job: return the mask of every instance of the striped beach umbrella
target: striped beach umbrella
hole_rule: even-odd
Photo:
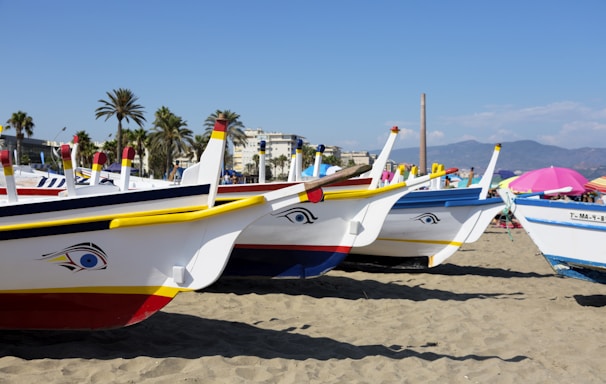
[[[606,175],[594,179],[589,182],[585,184],[585,188],[589,190],[598,191],[604,193],[606,193]]]

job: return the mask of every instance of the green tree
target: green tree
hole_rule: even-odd
[[[165,160],[164,172],[168,175],[171,170],[174,157],[186,154],[193,143],[193,132],[187,128],[187,122],[180,117],[174,114],[166,107],[163,106],[156,111],[152,131],[150,134],[150,144],[152,151],[157,152],[163,156]]]
[[[280,177],[284,177],[285,176],[284,172],[284,168],[289,159],[288,158],[286,155],[282,154],[277,159],[277,165],[280,167],[281,171]]]
[[[259,168],[260,158],[259,154],[254,154],[252,157],[252,159],[254,163],[255,170],[253,174],[258,174],[259,172]]]
[[[78,138],[78,150],[76,156],[76,164],[72,165],[75,167],[81,165],[88,168],[92,167],[92,164],[94,155],[98,150],[97,146],[92,142],[90,137],[86,131],[82,130],[75,133]]]
[[[139,167],[140,175],[144,174],[143,166],[143,162],[145,151],[148,141],[148,134],[146,130],[142,128],[132,131],[131,140],[132,144],[133,142],[134,149],[137,154],[139,158]]]
[[[117,161],[116,154],[116,150],[117,144],[116,140],[107,140],[103,145],[102,150],[106,153],[108,160],[108,165],[110,165],[116,161]]]
[[[269,160],[269,163],[273,168],[272,176],[274,174],[276,174],[276,169],[278,165],[279,161],[278,158],[273,158]]]
[[[145,120],[144,113],[144,107],[136,103],[138,99],[131,90],[120,88],[111,93],[107,91],[108,100],[97,100],[104,105],[95,109],[96,119],[105,116],[105,122],[111,117],[115,115],[118,120],[118,126],[116,140],[116,159],[120,161],[122,153],[122,119],[128,122],[132,119],[141,129]]]
[[[322,155],[322,163],[331,165],[342,166],[342,161],[333,155],[327,156]]]
[[[213,130],[217,118],[221,115],[228,121],[226,132],[225,151],[224,162],[225,168],[230,168],[234,165],[228,161],[232,158],[229,154],[229,144],[246,146],[247,138],[243,130],[244,126],[242,122],[239,120],[240,115],[229,110],[217,110],[207,118],[204,123],[205,129],[204,135],[209,138]]]
[[[195,158],[195,162],[199,161],[207,145],[210,138],[209,136],[201,135],[195,135],[192,144],[190,148],[190,158]]]
[[[313,147],[309,145],[304,145],[302,149],[302,168],[305,169],[311,165],[315,164],[315,157],[316,149]]]
[[[29,138],[33,133],[33,129],[35,125],[31,116],[30,116],[25,112],[19,110],[19,111],[12,114],[11,118],[7,120],[6,125],[6,129],[14,128],[16,132],[16,144],[17,156],[16,161],[20,164],[22,153],[22,142],[25,133]]]
[[[123,128],[122,133],[121,147],[124,148],[128,146],[133,146],[134,136],[133,132],[131,129],[127,128]]]

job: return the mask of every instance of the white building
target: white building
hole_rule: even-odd
[[[238,145],[234,146],[233,157],[233,167],[235,171],[242,172],[248,172],[248,168],[255,165],[254,156],[259,154],[259,142],[263,139],[266,143],[265,155],[267,166],[271,159],[278,158],[283,154],[287,159],[287,165],[291,158],[292,151],[296,149],[297,139],[302,139],[304,144],[307,144],[305,137],[294,134],[274,133],[267,133],[260,129],[248,129],[244,130],[247,138],[246,146]]]
[[[344,166],[348,166],[349,163],[352,162],[356,165],[372,165],[374,161],[378,156],[374,154],[370,154],[366,151],[350,151],[348,152],[341,152],[341,160]]]

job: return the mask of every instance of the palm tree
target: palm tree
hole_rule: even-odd
[[[113,140],[108,140],[104,142],[102,149],[107,155],[107,160],[110,165],[116,161],[116,151],[117,143],[115,139]]]
[[[334,156],[335,155],[325,156],[323,154],[322,159],[322,163],[331,165],[342,166],[342,164],[341,160]]]
[[[272,158],[269,160],[269,164],[273,167],[273,171],[272,173],[273,175],[277,175],[277,167],[279,163],[279,159],[277,158]]]
[[[209,138],[212,132],[217,118],[221,115],[226,119],[228,123],[226,131],[226,139],[225,143],[226,147],[224,159],[224,164],[225,168],[228,168],[229,150],[229,144],[246,146],[247,138],[243,130],[244,126],[242,122],[239,119],[240,115],[229,110],[216,110],[216,112],[210,115],[204,122],[205,130],[204,136]]]
[[[309,166],[314,164],[315,162],[315,157],[316,149],[313,147],[309,145],[304,145],[302,149],[302,165],[303,169],[307,168]]]
[[[195,135],[193,141],[191,148],[191,157],[195,157],[195,161],[200,161],[201,156],[209,142],[209,137],[204,135]]]
[[[255,174],[258,174],[259,170],[260,156],[258,154],[254,154],[252,157],[252,159],[254,163],[255,170]]]
[[[7,126],[6,127],[7,129],[14,128],[16,132],[16,144],[17,156],[16,161],[19,165],[22,154],[22,141],[24,137],[24,132],[29,138],[33,133],[33,129],[35,125],[31,116],[28,116],[27,113],[19,110],[18,112],[13,113],[10,119],[6,121]]]
[[[98,149],[91,139],[89,135],[85,130],[75,132],[75,136],[78,136],[78,151],[76,155],[76,164],[72,166],[76,167],[80,164],[85,167],[90,168],[92,165],[93,158],[95,153]]]
[[[193,143],[192,136],[193,132],[187,128],[187,122],[180,117],[172,113],[168,108],[163,106],[156,111],[155,116],[154,126],[150,135],[150,145],[152,150],[161,153],[165,159],[165,171],[167,175],[171,171],[171,167],[174,157],[186,153],[188,149]]]
[[[143,124],[146,120],[144,116],[144,107],[135,102],[139,99],[128,89],[119,88],[111,93],[107,91],[108,101],[101,99],[97,101],[104,104],[95,110],[96,115],[96,119],[105,116],[105,122],[111,117],[115,115],[118,120],[118,127],[116,139],[117,144],[116,147],[117,154],[116,155],[117,160],[120,161],[122,153],[122,120],[124,119],[129,123],[131,118],[138,126],[142,128]]]
[[[277,161],[278,166],[280,166],[281,172],[281,176],[285,175],[284,174],[284,168],[286,164],[288,161],[288,159],[286,155],[282,154],[276,159]]]
[[[146,129],[140,128],[132,132],[132,135],[131,139],[134,144],[134,148],[139,158],[139,163],[140,175],[143,175],[143,159],[148,140],[148,135]]]

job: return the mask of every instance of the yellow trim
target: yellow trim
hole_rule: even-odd
[[[63,160],[63,164],[64,170],[73,169],[72,163],[71,160]]]
[[[13,170],[12,166],[7,166],[9,167],[4,167],[4,172],[5,176],[13,176]]]
[[[338,191],[325,191],[325,200],[351,199],[358,198],[367,198],[393,190],[405,187],[406,183],[402,182],[394,185],[389,185],[379,188],[371,190],[365,189],[348,190]]]
[[[334,191],[325,191],[325,200],[347,199],[356,198],[366,198],[389,191],[405,187],[408,184],[405,182],[400,182],[400,183],[385,186],[371,190],[363,189],[365,190],[356,190]],[[445,175],[446,173],[444,170],[439,172],[431,173],[428,180],[440,177]]]
[[[48,227],[77,224],[126,218],[143,216],[148,217],[155,215],[177,214],[179,213],[191,211],[197,211],[207,209],[206,205],[202,206],[196,206],[173,208],[146,211],[140,212],[122,213],[110,215],[105,215],[68,219],[49,221],[26,223],[0,226],[0,232],[7,231],[28,229]]]
[[[299,201],[301,202],[305,202],[309,200],[307,195],[307,191],[303,191],[298,194]]]
[[[125,159],[122,159],[122,164],[120,164],[124,167],[131,167],[132,165],[132,160],[127,158],[123,158]]]
[[[141,294],[161,296],[172,298],[176,296],[179,292],[186,291],[191,291],[191,289],[187,289],[174,287],[158,286],[92,286],[90,287],[75,287],[53,288],[26,289],[8,290],[1,290],[0,295],[5,294],[30,294],[53,293],[91,293],[114,294]]]
[[[95,163],[97,164],[93,164],[92,169],[94,171],[100,172],[102,170],[102,166],[103,165]]]
[[[222,203],[229,203],[234,201],[243,200],[251,196],[247,195],[244,195],[242,196],[238,196],[232,197],[226,198],[228,197],[219,197],[215,198],[215,203],[219,202]]]
[[[211,139],[217,139],[223,141],[224,141],[226,136],[225,132],[220,131],[216,131],[214,129],[211,135]]]
[[[265,197],[261,195],[255,196],[206,209],[197,211],[158,215],[152,216],[145,216],[118,218],[110,221],[110,229],[148,225],[171,224],[201,220],[213,216],[265,203]]]

